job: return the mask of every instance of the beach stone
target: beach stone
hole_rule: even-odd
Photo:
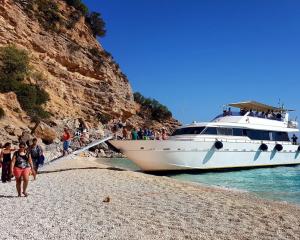
[[[44,122],[40,122],[35,129],[33,133],[34,133],[35,136],[42,139],[42,140],[45,144],[49,144],[53,143],[56,138],[57,138],[57,134],[55,130],[45,123]]]
[[[109,196],[105,198],[104,198],[103,202],[105,203],[109,203],[110,201],[110,197]]]
[[[26,142],[30,141],[32,137],[30,133],[28,133],[30,132],[26,130],[22,132],[21,136],[19,136],[19,140],[18,138],[19,142],[27,143]]]
[[[21,136],[22,134],[22,130],[18,128],[15,128],[14,131],[14,136]]]
[[[5,131],[10,135],[14,136],[14,131],[15,129],[11,126],[8,125],[4,127]]]

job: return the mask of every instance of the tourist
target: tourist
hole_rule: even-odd
[[[85,122],[82,118],[78,118],[79,126],[78,125],[78,129],[82,134],[84,130],[88,131],[88,128]]]
[[[271,110],[268,110],[266,115],[267,115],[268,120],[269,119],[272,119],[273,116]]]
[[[297,145],[297,141],[298,137],[294,134],[293,133],[292,139],[291,137],[293,145]]]
[[[68,154],[68,150],[70,145],[71,139],[71,135],[68,128],[64,128],[64,132],[62,137],[63,145],[63,156],[67,155]]]
[[[13,148],[11,148],[11,143],[7,142],[6,144],[5,142],[4,148],[1,152],[0,157],[0,161],[2,166],[2,170],[1,179],[2,183],[10,182],[11,180],[12,175],[11,168],[11,152],[15,151],[15,149]]]
[[[167,140],[168,138],[168,136],[165,128],[162,128],[162,140]]]
[[[254,110],[250,109],[249,113],[250,114],[248,115],[253,117],[254,115],[253,111]]]
[[[124,125],[121,120],[120,118],[117,123],[118,129],[120,129],[124,127]]]
[[[138,140],[138,134],[136,130],[136,128],[133,128],[131,132],[131,136],[132,140]]]
[[[28,185],[30,172],[31,170],[34,175],[35,173],[31,157],[28,151],[26,151],[26,147],[25,143],[20,143],[19,146],[19,150],[16,151],[13,156],[11,164],[11,171],[14,175],[16,179],[16,187],[18,195],[18,197],[21,197],[21,191],[22,179],[23,181],[23,190],[22,192],[25,197],[29,196],[28,195],[26,190]]]
[[[149,139],[148,136],[148,130],[146,127],[143,132],[143,140],[148,140]]]
[[[36,176],[38,172],[39,164],[40,166],[40,161],[43,155],[43,152],[42,147],[37,144],[37,140],[35,137],[32,141],[32,145],[29,148],[29,152],[31,156],[34,170],[33,175],[35,181],[36,177]]]
[[[161,135],[160,131],[156,131],[154,132],[155,140],[161,140]]]
[[[80,136],[80,146],[84,146],[89,143],[89,134],[87,129],[85,128]]]
[[[148,140],[153,140],[154,138],[153,131],[150,129],[148,129],[148,134],[147,132],[148,136],[147,134]]]
[[[128,139],[128,132],[126,127],[123,127],[122,133],[123,137],[124,140]]]
[[[282,115],[279,111],[276,115],[276,119],[279,121],[283,120],[282,119]]]
[[[143,140],[143,132],[142,128],[140,128],[137,134],[138,134],[138,138],[139,140]]]
[[[232,116],[232,112],[230,107],[229,106],[227,113],[228,116]]]

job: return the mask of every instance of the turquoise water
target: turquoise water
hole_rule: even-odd
[[[262,198],[289,202],[299,204],[300,206],[300,165],[292,167],[260,168],[247,170],[221,172],[191,173],[185,173],[175,174],[165,173],[165,175],[175,179],[200,183],[208,185],[213,185],[222,187],[238,189],[239,190],[251,192]],[[139,170],[139,168],[132,162],[126,159],[104,159],[104,163],[112,166],[129,169],[130,170]]]

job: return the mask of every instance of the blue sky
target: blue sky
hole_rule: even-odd
[[[300,1],[294,0],[283,1],[279,0],[251,0],[246,1],[236,0],[108,0],[83,0],[89,7],[91,11],[97,11],[101,13],[107,25],[107,36],[99,40],[105,49],[111,52],[123,71],[128,77],[134,91],[140,91],[144,96],[155,98],[167,106],[173,113],[174,117],[185,123],[189,123],[194,120],[209,120],[222,111],[222,106],[227,103],[252,99],[270,104],[277,105],[279,100],[289,107],[297,110],[292,116],[299,116],[300,106],[300,91]]]

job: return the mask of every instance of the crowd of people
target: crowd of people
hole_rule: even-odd
[[[249,112],[248,116],[263,118],[267,118],[268,119],[282,121],[283,116],[282,116],[281,112],[274,112],[273,110],[261,111],[263,112],[258,111],[254,111],[251,109],[247,109],[241,108],[239,114],[241,116],[243,116]],[[223,110],[223,116],[229,116],[233,115],[233,112],[231,110],[231,108],[228,108],[228,110]]]
[[[0,167],[2,168],[1,175],[1,179],[2,183],[6,183],[11,182],[11,178],[15,178],[17,192],[19,197],[28,195],[27,191],[27,187],[29,182],[29,176],[32,175],[34,180],[36,180],[37,175],[39,167],[44,164],[45,159],[42,147],[38,144],[37,138],[32,138],[34,139],[29,139],[24,142],[20,141],[18,148],[14,148],[10,142],[8,142],[3,145],[0,142]],[[84,122],[80,122],[78,128],[73,132],[66,126],[62,135],[61,140],[63,144],[63,156],[68,155],[71,141],[78,141],[79,147],[85,145],[88,140],[88,132],[87,128],[84,124]]]
[[[160,130],[156,130],[145,127],[144,128],[140,128],[132,127],[128,126],[126,122],[122,122],[120,118],[117,120],[113,121],[110,127],[110,131],[115,135],[113,136],[117,139],[130,140],[167,140],[168,138],[168,134],[166,128],[162,127]]]
[[[0,164],[2,168],[1,179],[2,183],[12,182],[10,180],[14,177],[16,181],[16,187],[19,198],[23,193],[24,197],[28,195],[27,191],[27,187],[29,182],[29,175],[32,174],[35,181],[39,166],[44,163],[44,159],[43,150],[41,146],[37,144],[37,139],[33,138],[32,140],[27,142],[27,144],[23,142],[18,143],[20,144],[18,149],[12,147],[10,142],[5,143],[4,145],[0,144]]]
[[[146,128],[142,129],[143,128],[139,128],[138,131],[136,128],[132,128],[132,129],[129,135],[126,129],[123,129],[123,139],[140,140],[166,140],[168,139],[168,135],[165,128],[162,128],[161,131],[157,131]]]

